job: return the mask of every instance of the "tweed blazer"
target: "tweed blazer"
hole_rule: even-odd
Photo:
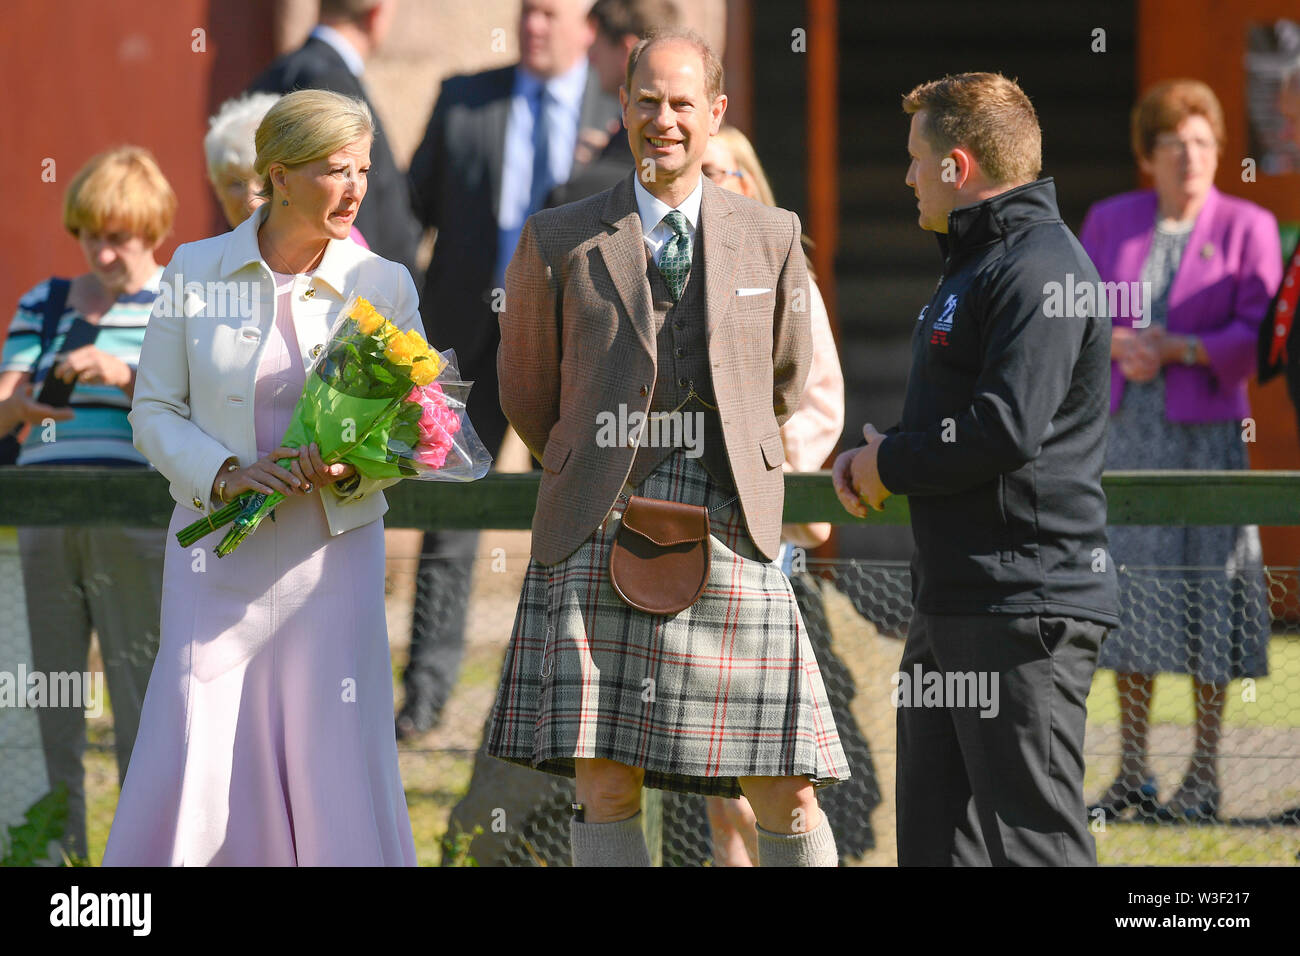
[[[532,529],[532,555],[542,565],[554,565],[571,554],[601,525],[627,480],[636,452],[636,438],[616,447],[603,447],[597,436],[604,416],[649,412],[657,360],[643,231],[630,174],[612,188],[576,203],[539,212],[528,219],[506,274],[506,306],[500,315],[501,341],[497,359],[502,411],[544,469]],[[748,531],[757,548],[770,560],[778,551],[784,492],[781,426],[797,408],[811,360],[809,284],[797,215],[724,191],[705,178],[693,261],[704,266],[705,332],[712,378],[727,454]]]
[[[254,399],[258,366],[278,307],[274,279],[258,248],[257,231],[269,210],[265,204],[231,232],[178,246],[164,273],[142,347],[130,419],[135,445],[169,481],[173,500],[199,517],[214,510],[209,494],[222,464],[232,456],[245,467],[257,460]],[[292,316],[304,368],[309,368],[323,346],[347,296],[354,291],[392,309],[388,317],[402,330],[419,329],[418,295],[408,270],[348,240],[332,239],[313,276],[297,276],[291,302]],[[345,495],[335,483],[319,491],[332,536],[381,518],[388,508],[381,490],[397,481],[364,479]]]

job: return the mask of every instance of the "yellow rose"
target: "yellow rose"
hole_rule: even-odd
[[[360,330],[363,334],[370,335],[382,327],[386,321],[366,299],[359,299],[352,311],[352,316],[356,321]]]
[[[388,360],[396,364],[411,365],[414,357],[414,353],[410,346],[409,340],[404,336],[399,334],[392,337],[388,342],[385,348],[385,355]]]
[[[406,331],[405,335],[410,347],[413,356],[422,357],[428,354],[428,346],[423,337],[416,329]]]
[[[418,386],[425,386],[431,383],[436,379],[438,370],[436,363],[428,360],[416,360],[412,366],[410,376],[414,384]]]

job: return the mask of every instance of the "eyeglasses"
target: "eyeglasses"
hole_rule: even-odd
[[[743,170],[727,170],[717,167],[705,164],[702,168],[702,174],[715,183],[720,185],[725,182],[728,176],[733,176],[743,179],[744,175]]]
[[[1187,153],[1194,148],[1200,152],[1209,152],[1218,150],[1217,142],[1213,139],[1200,138],[1182,139],[1175,134],[1167,133],[1155,136],[1154,148],[1170,152]]]

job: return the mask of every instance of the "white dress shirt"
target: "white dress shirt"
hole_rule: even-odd
[[[589,67],[588,60],[584,57],[567,72],[545,81],[522,66],[516,68],[505,134],[498,212],[498,280],[502,280],[507,265],[514,252],[527,215],[534,211],[530,206],[534,160],[534,124],[540,121],[546,123],[547,162],[553,182],[558,184],[566,182],[572,170]],[[535,103],[543,84],[551,102]]]
[[[332,47],[344,61],[350,72],[359,79],[364,71],[364,60],[360,54],[343,35],[336,30],[324,24],[318,24],[312,29],[310,36],[318,39]]]
[[[665,244],[675,234],[670,226],[661,220],[674,209],[651,194],[637,176],[634,180],[634,193],[646,243],[650,250],[657,266]],[[692,258],[694,258],[695,240],[701,204],[703,179],[702,175],[695,188],[677,208],[686,217],[688,234],[691,240]]]

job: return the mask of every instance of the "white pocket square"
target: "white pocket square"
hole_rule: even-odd
[[[752,296],[767,293],[773,290],[770,288],[737,288],[735,294],[739,297]]]

